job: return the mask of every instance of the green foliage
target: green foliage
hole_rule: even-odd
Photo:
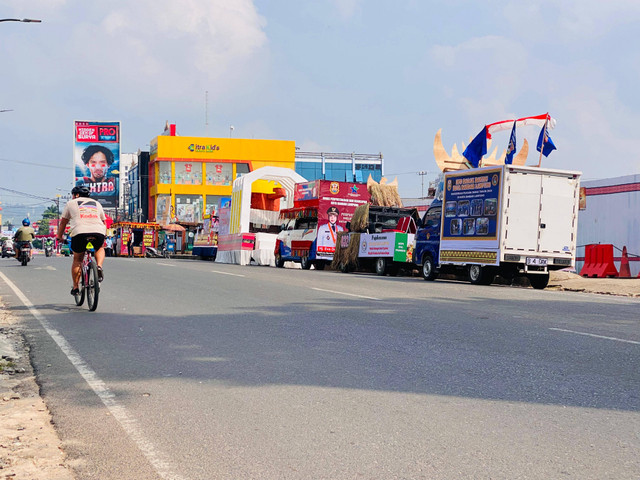
[[[39,222],[39,226],[37,234],[40,235],[48,235],[49,233],[49,220],[48,218],[44,218]]]
[[[42,215],[43,219],[47,219],[58,218],[60,212],[59,211],[58,207],[54,204],[46,208]]]

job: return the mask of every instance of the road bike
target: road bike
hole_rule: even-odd
[[[94,256],[95,250],[91,242],[92,238],[88,236],[86,248],[83,258],[81,269],[81,275],[78,293],[74,295],[76,306],[82,306],[86,295],[89,311],[95,311],[98,304],[100,290],[100,286],[97,263]]]

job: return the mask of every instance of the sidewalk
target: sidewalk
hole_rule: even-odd
[[[74,480],[71,472],[65,465],[61,443],[51,422],[49,411],[40,396],[29,357],[28,348],[25,344],[15,319],[3,305],[0,297],[0,479],[57,480]],[[547,289],[633,297],[640,297],[640,278],[623,279],[615,278],[600,279],[584,278],[572,273],[560,272],[553,272]],[[190,255],[184,257],[195,258]]]

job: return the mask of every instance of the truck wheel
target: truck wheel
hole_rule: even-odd
[[[285,261],[284,260],[280,254],[276,254],[275,257],[275,264],[277,268],[283,268],[284,266]]]
[[[437,274],[434,267],[432,258],[428,255],[423,259],[422,270],[422,275],[425,281],[432,281],[437,278]]]
[[[301,256],[301,266],[303,270],[308,270],[311,268],[311,264],[312,265],[307,256],[303,256],[302,258]]]
[[[528,275],[529,282],[534,289],[542,289],[546,288],[549,282],[550,277],[548,273],[546,274],[534,274]]]
[[[492,270],[488,267],[483,267],[480,265],[470,265],[468,274],[470,282],[475,285],[489,285],[494,281],[495,275]]]
[[[321,260],[319,260],[314,263],[314,265],[316,270],[324,270],[325,266],[325,261]]]
[[[386,259],[383,257],[379,257],[376,259],[375,266],[375,273],[379,276],[384,276],[386,272]]]

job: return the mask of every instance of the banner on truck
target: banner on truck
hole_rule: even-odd
[[[345,182],[337,182],[321,180],[304,184],[296,184],[296,198],[305,199],[318,198],[318,226],[316,250],[318,258],[332,259],[335,252],[337,233],[346,230],[346,222],[350,222],[357,207],[369,201],[369,194],[365,184]]]
[[[466,173],[446,177],[444,192],[444,209],[442,233],[442,240],[497,240],[498,228],[498,218],[502,169]]]
[[[90,189],[91,197],[99,201],[103,207],[118,207],[120,146],[120,122],[113,122],[74,121],[74,149],[73,156],[75,185],[85,185]]]

